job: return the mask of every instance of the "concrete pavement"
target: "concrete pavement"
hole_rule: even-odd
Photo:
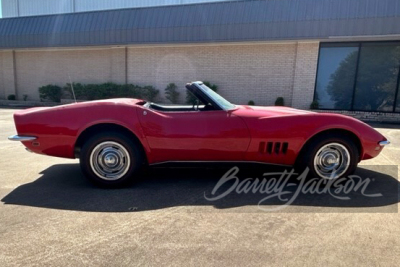
[[[242,195],[234,194],[215,202],[206,201],[204,194],[209,195],[212,189],[227,169],[180,170],[150,170],[144,178],[131,187],[117,190],[105,190],[94,187],[84,179],[80,171],[78,161],[54,158],[28,153],[20,143],[7,141],[6,137],[15,133],[11,109],[0,109],[0,227],[0,266],[71,266],[84,265],[117,266],[134,265],[215,266],[219,265],[252,266],[284,265],[289,266],[343,266],[348,265],[397,266],[400,259],[400,217],[398,213],[399,198],[398,165],[400,161],[400,131],[397,126],[377,125],[374,126],[393,142],[378,158],[363,162],[357,170],[357,174],[374,178],[372,192],[389,193],[380,198],[364,198],[357,192],[350,194],[352,201],[348,202],[325,195],[301,195],[287,208],[273,212],[261,211],[257,205],[261,195]],[[258,171],[241,169],[241,177],[257,177]],[[279,207],[280,200],[274,199],[265,203],[264,207]]]

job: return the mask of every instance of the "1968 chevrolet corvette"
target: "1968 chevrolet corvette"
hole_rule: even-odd
[[[9,137],[10,140],[20,141],[32,152],[52,156],[67,158],[79,158],[83,173],[93,182],[102,186],[119,186],[136,178],[142,166],[175,162],[252,162],[293,166],[308,167],[312,176],[327,179],[334,179],[352,174],[360,161],[376,157],[389,142],[385,137],[366,124],[353,118],[337,114],[324,114],[284,107],[268,107],[233,105],[201,82],[193,82],[185,86],[199,100],[192,106],[165,106],[136,99],[115,99],[78,103],[55,107],[33,108],[16,112],[14,118],[18,135]]]

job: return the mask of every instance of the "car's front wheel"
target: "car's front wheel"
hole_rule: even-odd
[[[97,185],[105,187],[117,187],[125,185],[133,180],[138,174],[143,162],[143,158],[140,150],[135,141],[131,140],[126,136],[117,132],[106,132],[104,133],[100,133],[87,140],[83,146],[80,155],[80,165],[83,172],[88,179]]]
[[[310,176],[326,179],[336,179],[340,177],[346,177],[354,172],[359,161],[359,152],[357,147],[352,139],[345,135],[339,135],[327,134],[316,138],[310,142],[300,156],[297,166],[298,171],[303,171],[308,167],[310,171]]]

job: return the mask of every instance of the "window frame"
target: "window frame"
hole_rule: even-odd
[[[352,46],[354,47],[358,47],[356,66],[354,81],[352,92],[352,96],[350,109],[337,109],[319,108],[316,110],[339,111],[348,111],[365,112],[388,113],[400,113],[400,109],[396,112],[397,100],[400,89],[400,62],[399,65],[399,69],[398,73],[396,86],[392,111],[384,111],[362,110],[354,109],[354,100],[359,72],[361,49],[363,44],[369,44],[374,43],[378,44],[385,43],[397,43],[400,47],[400,40],[392,40],[390,41],[362,41],[340,42],[320,42],[319,44],[317,64],[316,74],[314,88],[313,101],[315,101],[317,86],[318,76],[320,68],[320,64],[321,48],[332,47],[348,47]]]

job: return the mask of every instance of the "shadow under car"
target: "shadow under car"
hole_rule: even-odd
[[[234,192],[216,201],[208,201],[204,196],[212,196],[213,189],[223,175],[227,172],[230,168],[179,168],[173,169],[157,168],[149,169],[143,176],[131,186],[118,189],[104,189],[96,187],[86,180],[81,172],[78,164],[59,164],[50,167],[40,173],[41,177],[30,183],[19,186],[1,200],[5,204],[19,205],[55,209],[101,212],[122,212],[154,210],[180,206],[211,206],[217,209],[225,209],[252,205],[257,206],[268,194],[260,192],[238,193]],[[357,190],[347,193],[350,200],[337,199],[328,194],[299,193],[290,206],[338,207],[346,208],[359,207],[381,207],[399,203],[399,192],[400,184],[397,178],[397,166],[389,172],[384,168],[379,172],[367,169],[362,166],[355,171],[357,176],[371,178],[371,183],[366,191],[370,194],[375,193],[382,193],[381,197],[366,197]],[[266,169],[252,168],[241,168],[238,175],[240,181],[244,181],[248,178],[262,178],[264,172],[278,172],[283,170],[275,167]],[[282,205],[284,203],[277,197],[272,197],[273,192],[269,192],[271,197],[262,202],[262,206]],[[233,183],[225,183],[219,190],[227,190]],[[297,179],[291,178],[289,182],[295,185],[300,183]]]

